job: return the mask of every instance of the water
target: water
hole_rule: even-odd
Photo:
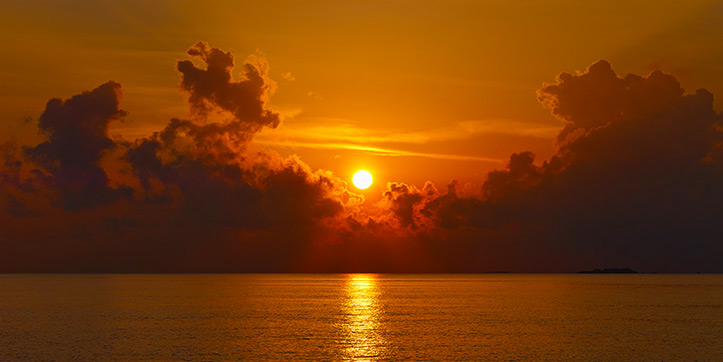
[[[723,361],[723,275],[367,275],[286,275],[0,275],[0,361],[251,361],[268,360],[291,361],[316,360],[458,360],[525,361],[529,360],[670,361],[684,360]]]

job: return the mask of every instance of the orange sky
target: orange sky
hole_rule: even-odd
[[[0,11],[0,271],[181,272],[478,272],[482,271],[567,272],[598,267],[621,267],[672,272],[720,271],[723,156],[723,80],[723,2],[553,2],[407,1],[349,2],[33,1],[5,0]],[[365,191],[351,185],[352,175],[362,168],[374,174],[374,184]]]
[[[597,59],[609,60],[618,74],[645,74],[656,68],[674,74],[689,92],[704,86],[714,94],[723,94],[723,35],[721,1],[596,1],[580,2],[558,1],[532,2],[476,1],[430,2],[408,1],[343,2],[133,1],[38,1],[4,1],[0,15],[0,40],[4,43],[0,64],[0,118],[3,139],[15,138],[24,143],[34,141],[35,127],[20,120],[30,117],[37,119],[49,97],[65,98],[112,79],[123,85],[125,122],[113,124],[111,131],[131,140],[161,129],[170,117],[187,115],[188,109],[178,88],[179,76],[173,65],[190,45],[200,40],[235,53],[238,65],[249,54],[263,53],[271,65],[270,76],[279,85],[269,104],[286,116],[282,127],[266,130],[256,137],[258,142],[277,149],[284,155],[297,154],[312,167],[329,169],[348,180],[356,169],[368,168],[377,178],[370,194],[378,194],[389,180],[418,184],[430,180],[442,186],[454,178],[480,186],[489,170],[502,167],[512,152],[529,149],[545,160],[553,153],[552,139],[562,125],[537,102],[535,91],[562,71],[582,70]],[[715,109],[723,110],[723,101],[716,99]]]

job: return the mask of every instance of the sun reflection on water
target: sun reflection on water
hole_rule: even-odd
[[[347,276],[345,291],[342,306],[344,319],[341,323],[343,335],[342,343],[343,349],[343,360],[364,361],[378,360],[383,358],[385,347],[385,342],[382,334],[381,317],[384,311],[379,302],[380,291],[377,285],[376,275],[366,274],[352,274]]]

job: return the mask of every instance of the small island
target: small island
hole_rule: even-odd
[[[576,273],[581,274],[637,274],[637,272],[636,271],[631,269],[632,268],[625,267],[627,268],[610,268],[598,269],[582,271],[579,271]]]

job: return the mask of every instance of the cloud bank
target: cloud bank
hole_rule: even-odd
[[[713,96],[703,89],[687,95],[673,76],[656,71],[646,76],[618,76],[607,62],[600,60],[578,74],[563,73],[538,91],[538,99],[564,126],[555,139],[556,154],[549,160],[536,161],[532,152],[511,154],[506,168],[490,172],[480,190],[464,190],[453,180],[442,192],[430,182],[420,187],[391,181],[379,202],[371,203],[348,189],[346,182],[328,171],[314,170],[296,157],[284,158],[254,142],[254,136],[263,129],[280,127],[282,116],[268,105],[276,85],[268,76],[268,65],[261,55],[249,57],[240,68],[239,80],[234,80],[235,60],[232,54],[199,41],[187,53],[206,65],[198,66],[190,60],[178,61],[182,90],[188,97],[190,116],[171,119],[164,128],[147,137],[130,141],[108,136],[108,123],[122,119],[121,86],[113,81],[65,100],[51,99],[38,120],[38,130],[47,140],[36,145],[3,144],[0,174],[0,272],[312,272],[375,271],[379,272],[572,271],[594,267],[627,266],[647,271],[721,272],[723,231],[723,117],[712,109]]]

